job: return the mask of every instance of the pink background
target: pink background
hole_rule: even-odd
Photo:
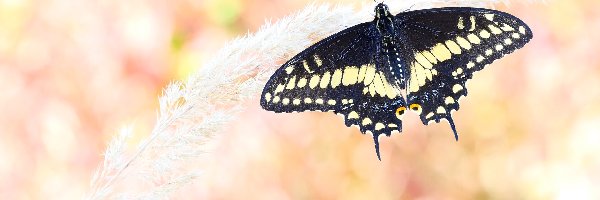
[[[276,114],[262,110],[256,98],[245,103],[246,110],[224,129],[203,177],[183,191],[191,194],[176,194],[176,198],[202,197],[214,199],[457,199],[489,198],[508,199],[598,199],[600,180],[600,50],[600,2],[591,0],[551,1],[544,3],[526,3],[514,0],[509,6],[499,4],[496,8],[518,16],[530,25],[535,38],[522,49],[494,63],[469,82],[469,96],[461,100],[461,109],[453,115],[462,138],[456,143],[446,122],[425,127],[413,113],[405,117],[403,133],[381,138],[382,162],[378,161],[374,152],[371,136],[363,135],[354,127],[346,128],[341,117],[327,113]],[[171,80],[184,80],[226,42],[249,31],[253,32],[268,19],[278,19],[302,8],[312,1],[226,0],[197,1],[189,0],[161,1],[81,1],[59,0],[44,1],[0,0],[0,199],[79,199],[88,192],[91,175],[101,162],[106,145],[123,125],[134,124],[134,141],[144,138],[152,128],[158,106],[157,97]]]

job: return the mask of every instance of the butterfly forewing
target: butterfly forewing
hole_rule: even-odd
[[[347,126],[358,125],[363,133],[370,131],[375,136],[382,134],[388,135],[394,130],[401,130],[401,121],[392,110],[404,106],[404,101],[396,87],[391,83],[385,73],[379,69],[377,50],[379,45],[374,37],[376,30],[372,23],[364,23],[349,28],[325,39],[308,48],[291,59],[275,72],[264,88],[261,99],[261,104],[264,109],[277,112],[326,111],[332,111],[344,115]]]
[[[482,69],[489,64],[521,47],[533,37],[528,26],[519,19],[509,14],[494,10],[474,8],[440,8],[399,13],[396,17],[396,22],[402,29],[403,37],[407,43],[414,51],[414,59],[411,64],[407,100],[410,105],[419,106],[417,110],[424,124],[428,124],[432,119],[437,122],[441,119],[446,119],[452,123],[450,112],[459,108],[458,99],[467,94],[465,83],[471,78],[473,73]]]

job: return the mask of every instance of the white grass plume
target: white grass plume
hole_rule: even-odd
[[[106,151],[103,164],[93,177],[88,199],[125,198],[161,199],[168,198],[170,193],[191,182],[202,173],[202,168],[193,163],[202,163],[201,156],[210,152],[209,144],[220,131],[222,126],[231,121],[241,109],[242,102],[258,96],[269,76],[284,62],[313,43],[345,28],[359,23],[373,20],[373,6],[371,2],[360,11],[353,11],[350,7],[336,6],[309,6],[302,11],[284,18],[273,24],[267,23],[257,33],[233,40],[217,53],[209,63],[203,66],[185,82],[175,81],[164,89],[163,96],[159,98],[160,106],[157,121],[150,135],[132,152],[127,151],[127,142],[131,132],[131,128],[124,128],[121,132],[109,145]],[[387,2],[393,13],[411,9],[446,6],[464,6],[487,7],[499,0],[419,0],[417,1],[393,1]],[[131,188],[131,184],[142,187]]]

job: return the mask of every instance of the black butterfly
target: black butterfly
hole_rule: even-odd
[[[388,10],[387,5],[379,3],[375,9],[376,15],[373,21],[359,24],[327,37],[296,55],[277,70],[264,87],[260,103],[264,109],[279,112],[297,112],[309,110],[331,111],[345,116],[346,126],[358,125],[363,133],[369,131],[373,134],[377,156],[380,160],[378,136],[382,134],[389,136],[393,130],[402,131],[402,117],[408,109],[417,113],[425,125],[432,121],[439,122],[442,118],[448,121],[457,140],[458,136],[450,111],[459,109],[458,99],[467,94],[465,83],[472,75],[497,59],[523,46],[533,37],[529,27],[519,19],[509,14],[499,11],[480,8],[453,7],[419,10],[400,13],[394,16]]]

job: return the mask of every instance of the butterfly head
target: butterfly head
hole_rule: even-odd
[[[391,14],[387,5],[382,3],[380,3],[375,7],[376,18],[381,18],[391,16]]]
[[[374,20],[376,22],[377,30],[378,28],[380,34],[385,38],[390,38],[393,36],[394,30],[393,19],[392,20],[393,15],[389,12],[389,9],[387,5],[382,3],[380,3],[375,7],[376,16]]]

